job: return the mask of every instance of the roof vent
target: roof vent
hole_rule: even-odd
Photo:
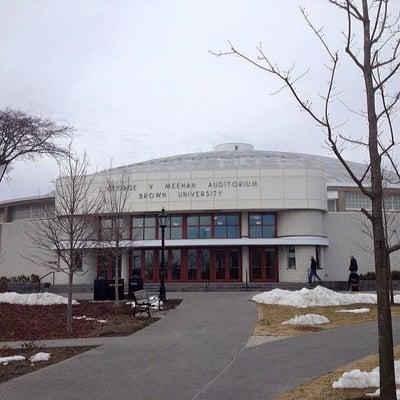
[[[254,150],[254,146],[250,144],[244,143],[222,143],[224,144],[219,144],[213,147],[214,152],[215,151],[252,151]]]

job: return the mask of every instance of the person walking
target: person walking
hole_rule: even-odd
[[[309,277],[309,283],[315,283],[315,278],[316,278],[320,281],[322,281],[322,279],[318,276],[316,271],[318,266],[316,261],[314,257],[312,255],[310,258],[311,264],[310,262]]]
[[[357,291],[359,290],[360,280],[358,273],[358,266],[357,261],[354,256],[351,256],[349,268],[350,274],[349,273],[348,284],[348,290],[353,291]]]
[[[355,272],[356,274],[358,270],[358,266],[357,261],[354,256],[351,256],[350,264],[349,269],[350,272]]]

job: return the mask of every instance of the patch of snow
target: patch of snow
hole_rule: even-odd
[[[159,310],[158,309],[160,308],[161,309],[163,305],[163,303],[161,300],[159,303],[159,297],[157,296],[150,296],[149,299],[150,304],[151,304],[150,308]],[[133,301],[129,302],[125,302],[127,303],[125,304],[132,305],[132,307],[135,307],[135,302]]]
[[[0,357],[0,363],[4,365],[8,365],[9,362],[20,361],[24,361],[25,359],[25,357],[23,356],[9,356],[7,357]]]
[[[34,363],[37,362],[41,362],[48,361],[51,357],[51,353],[40,352],[34,355],[30,358],[30,362]]]
[[[0,303],[16,304],[23,305],[48,305],[67,304],[69,299],[52,293],[47,292],[39,293],[23,294],[19,294],[15,292],[8,292],[4,293],[0,293]],[[79,304],[75,299],[72,302],[73,305]]]
[[[289,306],[301,308],[320,306],[332,306],[358,304],[376,304],[377,300],[376,294],[364,293],[342,293],[336,292],[321,286],[318,286],[312,289],[303,288],[300,290],[293,291],[280,289],[276,289],[253,296],[252,300],[258,303],[265,304],[271,304]],[[395,297],[395,302],[400,302],[400,294]]]
[[[90,321],[94,321],[100,323],[107,323],[108,321],[109,320],[102,319],[98,319],[90,317],[84,316],[74,316],[73,319],[80,320]]]
[[[306,314],[304,315],[297,315],[294,317],[284,322],[282,322],[282,324],[289,325],[314,325],[325,324],[330,322],[329,319],[323,316],[316,314]]]
[[[362,371],[358,369],[352,370],[348,372],[344,372],[340,378],[332,384],[332,388],[336,389],[357,388],[365,388],[372,387],[379,388],[380,379],[379,371],[379,367],[375,367],[371,372],[366,371]],[[395,360],[395,376],[396,384],[400,384],[400,360]]]
[[[368,308],[362,308],[358,309],[345,309],[336,311],[336,313],[349,313],[358,314],[369,313],[370,311],[370,309]]]

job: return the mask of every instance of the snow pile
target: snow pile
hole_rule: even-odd
[[[370,309],[368,308],[361,308],[357,309],[345,309],[336,311],[336,313],[347,313],[360,314],[369,313],[370,311]]]
[[[151,304],[151,308],[156,309],[162,308],[163,303],[161,300],[159,303],[159,297],[157,296],[152,296],[148,298]]]
[[[346,372],[336,381],[331,385],[335,389],[358,388],[365,388],[372,387],[379,388],[379,367],[375,367],[371,372],[363,371],[357,369]],[[395,376],[396,384],[400,384],[400,360],[395,360]]]
[[[25,359],[25,357],[23,356],[9,356],[7,357],[0,357],[0,364],[7,365],[8,365],[9,362],[20,361],[24,361]]]
[[[30,362],[34,363],[36,362],[40,362],[49,361],[50,357],[51,357],[51,353],[40,352],[34,355],[30,358]]]
[[[84,316],[74,316],[73,319],[80,320],[90,321],[94,321],[100,323],[107,323],[108,321],[104,319],[98,319],[90,317]]]
[[[332,306],[356,304],[376,304],[377,300],[375,294],[359,293],[353,294],[336,292],[321,286],[318,286],[312,289],[303,288],[300,290],[294,291],[279,289],[275,289],[271,291],[261,293],[254,296],[252,300],[258,303],[281,305],[302,308],[318,306]],[[400,295],[395,297],[395,301],[400,303]]]
[[[163,303],[161,300],[159,303],[159,297],[157,296],[150,296],[149,299],[150,305],[151,303],[150,308],[155,309],[162,309]],[[125,304],[132,305],[132,307],[135,307],[135,303],[133,300],[132,302],[128,302]]]
[[[8,292],[4,293],[0,293],[0,303],[16,304],[23,305],[50,305],[67,304],[68,300],[67,298],[52,293],[46,292],[42,293],[20,294],[13,292]],[[72,302],[73,305],[79,304],[75,299]]]
[[[303,315],[297,315],[294,317],[284,322],[282,322],[282,324],[289,325],[314,325],[325,324],[331,322],[326,317],[316,314],[307,314]]]

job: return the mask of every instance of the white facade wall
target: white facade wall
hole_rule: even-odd
[[[373,252],[373,244],[371,236],[365,232],[367,226],[371,226],[366,217],[360,212],[334,212],[326,214],[325,219],[326,232],[329,239],[329,245],[325,250],[326,263],[328,276],[327,279],[332,280],[343,280],[347,279],[350,260],[352,254],[357,260],[359,268],[359,273],[364,273],[375,270]],[[392,253],[391,260],[391,266],[394,271],[400,269],[400,252]],[[389,229],[393,230],[400,226],[400,217],[399,214]]]
[[[282,282],[307,282],[308,278],[308,271],[310,264],[310,256],[316,256],[315,246],[295,246],[296,260],[296,269],[288,269],[288,246],[283,246],[278,249],[279,265],[279,280]],[[321,279],[326,279],[324,272],[324,270],[318,270],[317,272]]]
[[[289,236],[325,236],[324,223],[324,214],[322,211],[314,210],[285,210],[277,213],[277,220],[278,224],[277,228],[278,232],[277,233],[278,237]]]
[[[53,270],[46,266],[46,261],[49,263],[57,263],[57,258],[54,253],[44,254],[36,249],[29,237],[30,221],[15,221],[11,223],[4,223],[0,224],[1,231],[0,242],[0,276],[12,277],[20,275],[25,275],[30,276],[32,273],[41,277]],[[96,258],[93,251],[88,250],[83,252],[83,259],[82,272],[75,273],[74,280],[74,284],[91,284],[95,278],[96,274]],[[68,284],[68,276],[63,273],[59,272],[55,274],[55,284]],[[53,279],[52,275],[49,275],[41,281],[52,283]],[[43,261],[43,266],[36,265],[38,261]]]
[[[30,221],[16,221],[11,223],[1,223],[0,250],[1,257],[0,260],[0,276],[6,276],[8,277],[22,275],[28,275],[35,274],[41,276],[45,275],[49,270],[48,268],[39,266],[33,263],[30,259],[36,259],[41,258],[48,259],[49,263],[57,260],[53,253],[44,256],[38,251],[30,240],[28,234],[30,227]],[[50,282],[52,278],[50,277],[44,280]]]
[[[128,191],[127,212],[159,212],[163,207],[169,211],[184,211],[261,209],[265,210],[288,209],[311,209],[326,210],[327,205],[326,182],[326,175],[324,171],[319,169],[295,168],[259,169],[236,169],[199,170],[187,171],[137,173],[129,170],[129,184],[118,186],[122,179],[117,170],[112,177],[115,184],[112,190],[124,190]],[[107,172],[93,176],[94,193],[108,190],[109,176]],[[63,182],[59,179],[58,186]]]

